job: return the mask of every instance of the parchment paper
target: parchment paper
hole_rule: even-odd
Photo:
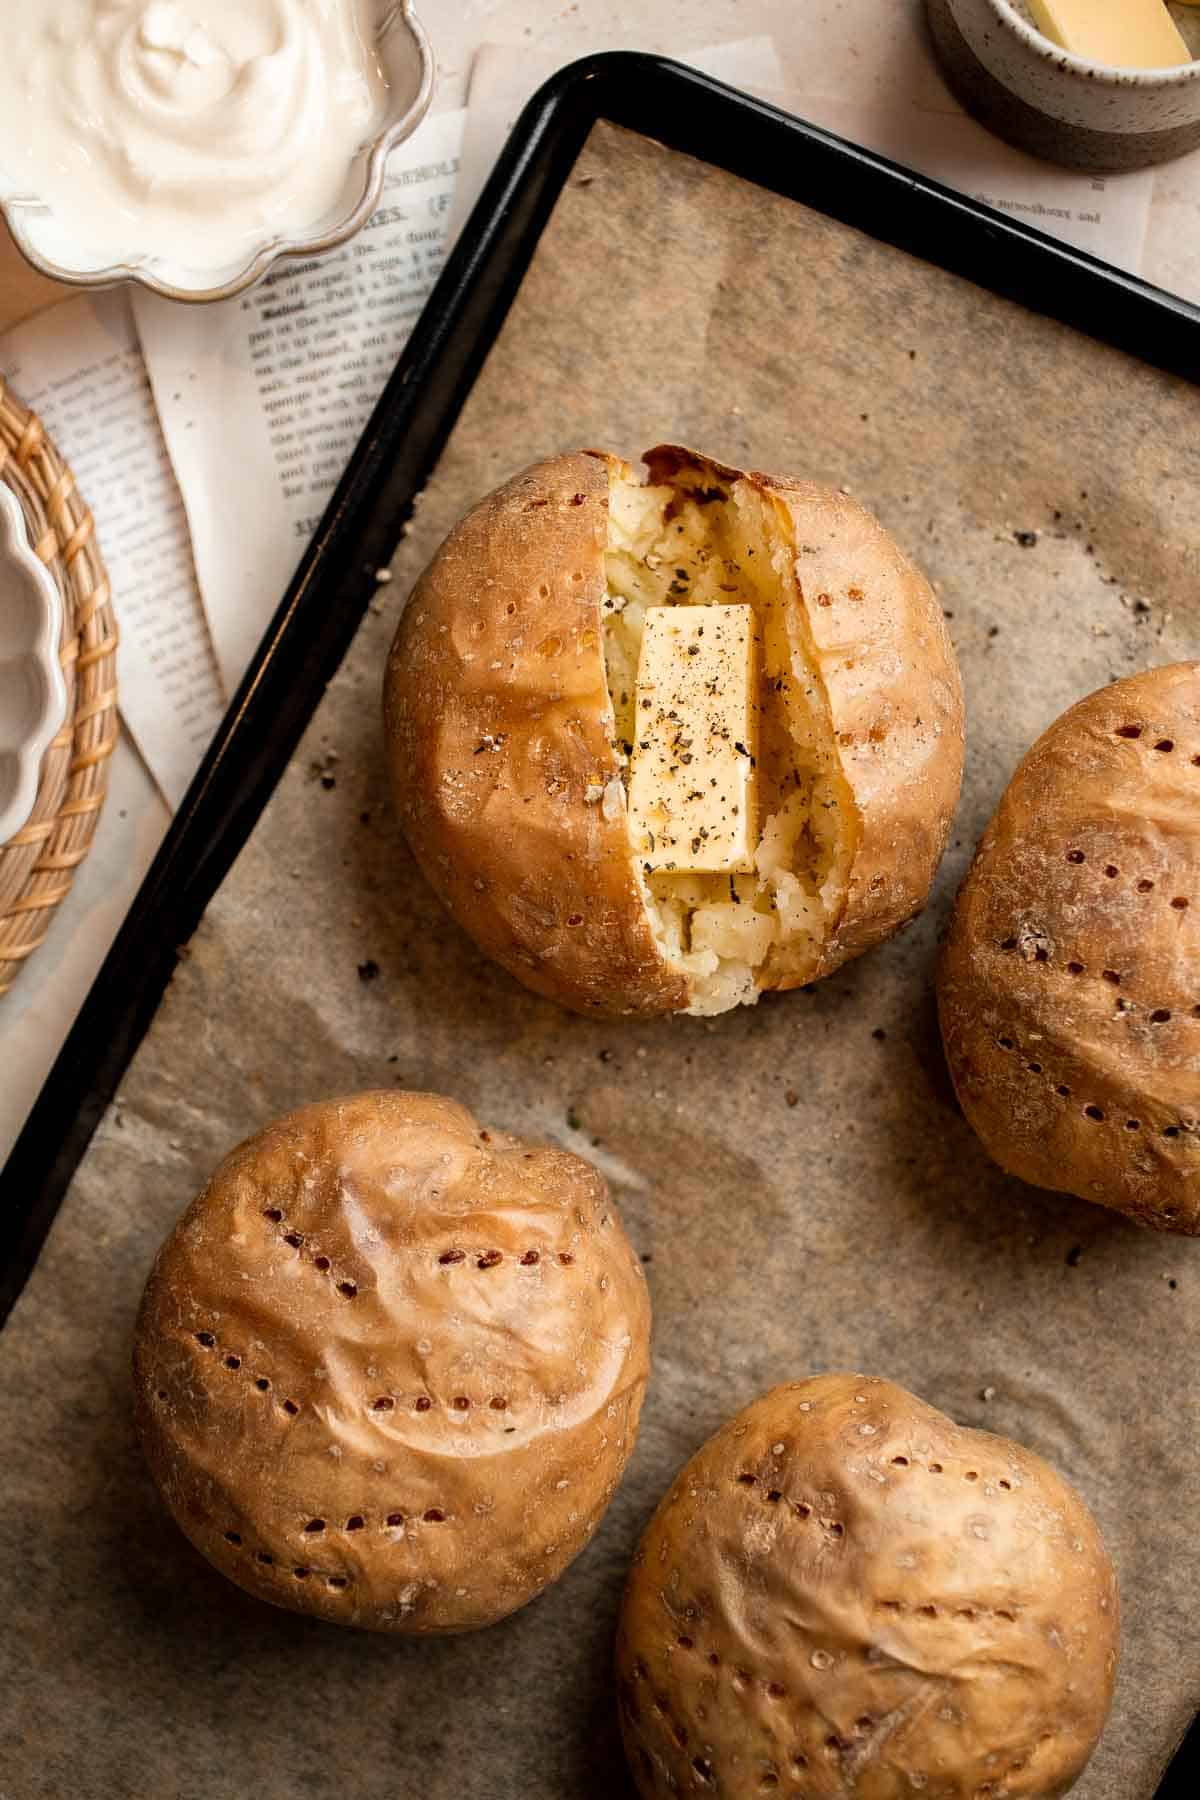
[[[1115,1711],[1080,1800],[1146,1800],[1199,1695],[1197,1246],[1143,1233],[1094,1207],[1024,1189],[993,1169],[954,1108],[938,1045],[929,983],[938,933],[972,845],[1022,750],[1064,705],[1113,676],[1200,648],[1200,409],[1195,391],[800,208],[608,127],[593,137],[382,593],[252,840],[214,903],[68,1198],[40,1265],[0,1342],[0,1695],[0,1792],[12,1800],[49,1796],[257,1800],[625,1800],[608,1665],[619,1587],[639,1530],[679,1464],[726,1416],[775,1381],[834,1366],[888,1374],[964,1420],[1015,1435],[1053,1459],[1093,1504],[1121,1569],[1125,1658]],[[726,459],[843,482],[876,510],[937,582],[964,664],[970,711],[969,775],[955,834],[929,910],[916,928],[821,985],[720,1019],[621,1026],[568,1017],[492,969],[446,919],[411,866],[387,806],[377,716],[382,661],[406,587],[454,517],[491,484],[539,453],[593,443],[635,454],[662,437],[682,438]],[[597,1539],[558,1586],[504,1625],[465,1639],[406,1644],[309,1624],[254,1602],[207,1569],[160,1510],[131,1439],[126,1376],[131,1318],[155,1246],[222,1152],[273,1113],[309,1098],[382,1082],[447,1091],[503,1127],[578,1148],[606,1169],[646,1266],[655,1306],[655,1368],[638,1452]]]

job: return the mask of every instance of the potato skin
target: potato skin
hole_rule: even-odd
[[[451,532],[413,591],[394,640],[385,676],[384,716],[393,787],[401,823],[419,865],[448,911],[487,953],[533,990],[585,1014],[654,1014],[680,1011],[687,1003],[687,986],[658,948],[633,870],[624,810],[607,817],[600,795],[621,769],[612,739],[601,637],[610,460],[582,452],[553,458],[519,473],[472,509]]]
[[[977,1800],[1062,1795],[1079,1775],[1102,1729],[1111,1698],[1119,1635],[1117,1583],[1097,1528],[1082,1501],[1043,1460],[1011,1441],[963,1428],[893,1383],[853,1374],[830,1374],[773,1389],[726,1424],[683,1469],[646,1530],[625,1593],[616,1649],[621,1723],[632,1772],[644,1800],[682,1793],[751,1800],[771,1788],[817,1800],[853,1795],[863,1800]]]
[[[623,808],[607,817],[599,796],[622,772],[611,735],[601,631],[610,455],[585,451],[552,458],[520,473],[473,508],[452,531],[418,583],[396,633],[384,680],[384,717],[392,784],[401,824],[419,865],[448,910],[486,952],[533,990],[583,1014],[650,1015],[683,1011],[690,999],[690,981],[666,961],[657,944],[635,875]],[[828,693],[839,757],[856,809],[857,854],[817,974],[823,975],[887,937],[922,907],[946,840],[962,778],[963,715],[960,677],[939,608],[928,584],[863,507],[830,489],[751,474],[796,544],[797,604],[818,674]],[[647,452],[651,479],[668,481],[684,463],[730,481],[742,473],[673,445]]]
[[[574,1155],[481,1130],[463,1106],[436,1095],[371,1092],[307,1107],[277,1120],[230,1153],[163,1245],[149,1279],[137,1322],[134,1356],[135,1413],[144,1451],[161,1496],[190,1540],[223,1574],[263,1600],[342,1624],[398,1633],[455,1632],[489,1624],[523,1605],[561,1573],[594,1532],[633,1446],[648,1369],[649,1305],[644,1279],[597,1171]]]
[[[1200,1234],[1200,662],[1159,668],[1121,680],[1082,700],[1054,723],[1021,762],[986,832],[958,897],[938,976],[939,1011],[949,1067],[964,1112],[992,1157],[1007,1171],[1042,1188],[1066,1191],[1124,1213],[1144,1226]]]
[[[670,481],[685,464],[704,468],[716,482],[743,478],[769,501],[795,557],[796,613],[810,661],[828,700],[839,766],[854,802],[856,843],[847,889],[832,921],[821,962],[809,979],[819,979],[890,937],[923,908],[943,853],[961,790],[965,726],[961,676],[940,606],[928,582],[869,511],[848,495],[813,482],[733,469],[678,446],[659,446],[644,455],[652,481]]]

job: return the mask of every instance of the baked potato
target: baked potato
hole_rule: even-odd
[[[165,1242],[150,1275],[137,1322],[133,1372],[137,1423],[151,1472],[166,1504],[192,1543],[230,1580],[270,1603],[339,1623],[392,1632],[453,1632],[486,1625],[520,1607],[562,1572],[595,1531],[633,1446],[648,1369],[649,1307],[644,1279],[597,1171],[574,1155],[483,1130],[459,1104],[435,1095],[371,1092],[309,1106],[276,1121],[230,1153]]]
[[[624,1596],[617,1647],[620,1718],[632,1773],[644,1800],[699,1793],[721,1800],[759,1800],[768,1791],[820,1800],[852,1795],[870,1800],[1004,1800],[1065,1794],[1082,1770],[1106,1721],[1118,1653],[1118,1587],[1098,1529],[1080,1498],[1041,1458],[1007,1439],[964,1428],[892,1383],[855,1374],[831,1374],[774,1388],[730,1421],[685,1466],[645,1531]]]
[[[1158,668],[1117,681],[1079,702],[1052,725],[1021,762],[986,831],[957,901],[938,976],[939,1009],[948,1065],[964,1112],[990,1154],[1005,1170],[1037,1186],[1072,1193],[1162,1229],[1200,1235],[1200,662]]]
[[[584,1014],[718,1013],[770,990],[805,985],[886,938],[922,907],[946,840],[962,777],[963,719],[960,674],[930,586],[861,505],[814,483],[748,474],[674,446],[647,453],[647,482],[616,455],[588,451],[554,457],[523,471],[474,507],[450,534],[417,584],[396,634],[385,677],[385,727],[399,817],[416,858],[449,911],[489,954],[534,990]],[[661,649],[663,608],[673,609],[674,661],[647,675],[650,640]],[[689,667],[710,670],[692,712],[670,698]],[[713,644],[723,623],[730,631],[728,656]]]

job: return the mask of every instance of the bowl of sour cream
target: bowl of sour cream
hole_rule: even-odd
[[[417,128],[433,89],[433,53],[408,0],[19,0],[5,16],[0,57],[0,205],[17,245],[34,267],[65,283],[100,286],[131,279],[171,299],[199,301],[227,298],[255,282],[278,257],[318,254],[348,239],[378,204],[388,152]]]

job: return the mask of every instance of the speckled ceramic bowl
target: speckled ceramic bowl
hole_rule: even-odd
[[[999,136],[1042,157],[1066,165],[1099,171],[1128,170],[1167,160],[1200,146],[1200,61],[1154,70],[1122,69],[1086,60],[1062,49],[1037,31],[1023,7],[1011,0],[925,0],[932,34],[946,77],[963,104]],[[1194,55],[1200,52],[1200,14],[1180,6],[1173,14]]]

